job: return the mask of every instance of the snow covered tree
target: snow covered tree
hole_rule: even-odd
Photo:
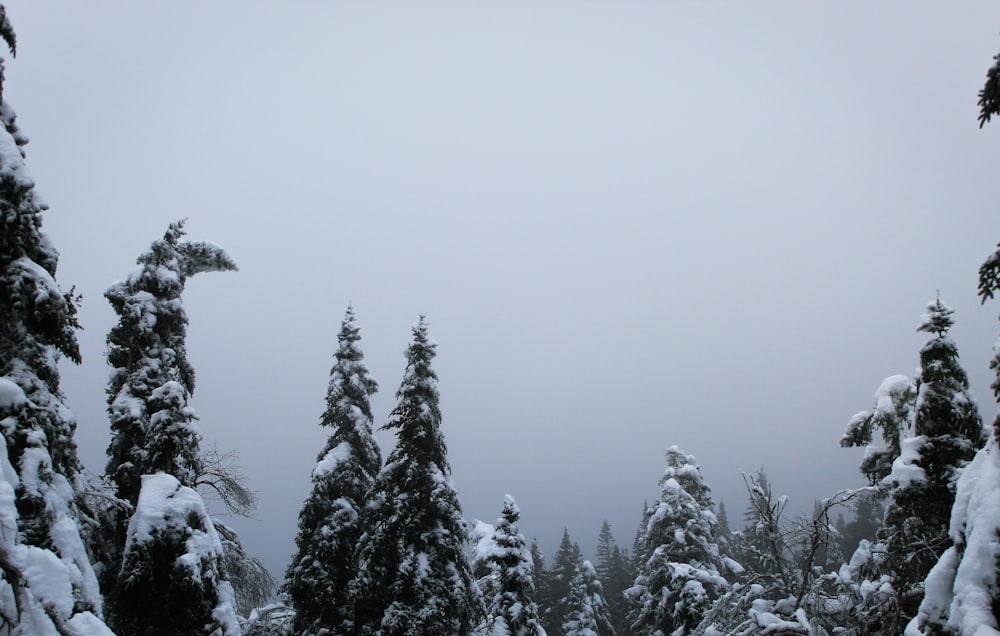
[[[520,516],[520,512],[513,498],[508,494],[504,501],[502,515],[495,525],[487,552],[478,557],[490,568],[496,577],[494,593],[487,598],[487,634],[494,636],[545,636],[546,631],[542,628],[538,615],[538,610],[534,600],[533,564],[530,552],[517,525]]]
[[[917,390],[916,386],[910,378],[899,374],[884,379],[874,396],[875,403],[872,411],[862,411],[853,416],[840,443],[842,447],[865,447],[865,453],[859,468],[872,485],[880,485],[892,470],[892,464],[900,454],[901,439],[911,433]],[[882,439],[878,443],[873,439],[876,430]]]
[[[1000,493],[996,486],[1000,481],[1000,412],[993,421],[993,431],[987,443],[964,469],[958,480],[949,525],[949,536],[953,544],[945,550],[924,581],[924,597],[916,615],[907,627],[906,636],[948,634],[996,634],[1000,625]],[[993,297],[1000,288],[1000,248],[986,259],[979,271],[979,295],[982,302]],[[999,65],[991,69],[986,89],[992,90],[988,103],[980,93],[980,104],[983,109],[982,123],[989,120],[989,115],[997,112]],[[997,377],[991,385],[996,399],[1000,402],[1000,340],[997,340],[990,365]]]
[[[660,497],[651,507],[642,548],[641,564],[634,585],[626,592],[635,605],[632,616],[633,629],[642,634],[685,634],[698,624],[715,599],[730,588],[724,574],[732,567],[720,554],[717,538],[718,528],[709,488],[703,479],[693,457],[674,446],[666,451],[666,469],[659,483],[662,489]]]
[[[441,418],[436,374],[430,366],[437,346],[429,340],[427,323],[421,315],[406,353],[408,363],[397,395],[398,403],[384,428],[396,429],[396,445],[376,480],[373,498],[365,513],[367,531],[359,541],[357,574],[349,589],[355,604],[355,633],[385,636],[428,634],[469,635],[482,610],[482,600],[465,554],[466,526],[451,475],[444,438],[440,430]]]
[[[562,627],[564,636],[616,636],[615,630],[611,622],[601,583],[593,566],[590,561],[584,560],[576,570],[570,584],[570,592],[567,605],[569,609]]]
[[[571,540],[568,529],[564,528],[562,538],[549,567],[544,573],[545,584],[543,589],[545,593],[539,604],[542,608],[543,625],[547,633],[556,634],[560,632],[570,610],[570,596],[572,580],[583,561],[583,556],[578,544]]]
[[[327,630],[334,634],[352,632],[351,613],[352,603],[347,594],[347,587],[353,576],[356,545],[363,532],[362,513],[381,466],[380,450],[373,435],[370,399],[377,389],[377,383],[368,373],[360,346],[360,331],[353,309],[349,306],[338,336],[338,348],[331,372],[326,399],[327,406],[320,423],[332,430],[312,474],[312,491],[300,513],[298,534],[296,538],[297,552],[288,568],[283,588],[296,611],[295,626],[296,633],[315,634]]]
[[[184,220],[170,225],[163,238],[152,243],[150,250],[136,259],[141,268],[126,279],[115,283],[104,294],[120,319],[108,336],[108,362],[113,369],[107,391],[112,433],[106,473],[116,485],[118,497],[135,505],[138,499],[141,475],[162,472],[175,476],[184,486],[193,487],[200,472],[199,447],[200,436],[195,422],[197,417],[188,404],[195,382],[194,371],[187,359],[185,342],[188,319],[180,298],[188,278],[202,272],[236,270],[236,265],[220,247],[212,243],[182,241]]]
[[[929,303],[918,330],[934,334],[920,350],[920,374],[917,380],[917,394],[913,419],[913,436],[901,441],[901,452],[886,480],[890,487],[890,496],[880,537],[886,544],[888,565],[899,600],[901,629],[916,613],[924,593],[923,582],[931,568],[952,542],[948,534],[950,517],[959,473],[986,441],[978,408],[970,392],[967,376],[959,363],[957,347],[947,335],[953,323],[953,311],[938,300]]]
[[[223,558],[222,543],[198,493],[182,484],[171,474],[143,475],[136,509],[130,520],[119,582],[111,599],[115,629],[119,636],[171,636],[190,635],[237,636],[241,631],[235,611],[232,586],[221,577],[220,563]]]
[[[139,513],[143,490],[147,485],[154,490],[147,496],[147,522],[157,529],[153,536],[132,540],[132,529],[136,521],[123,514],[110,521],[114,544],[102,580],[109,602],[109,621],[120,633],[185,633],[185,629],[217,623],[179,623],[142,608],[169,598],[177,604],[170,611],[204,617],[211,616],[216,607],[232,609],[232,592],[227,582],[220,598],[220,568],[214,548],[198,558],[190,576],[172,561],[191,551],[184,543],[206,536],[218,543],[218,535],[209,520],[200,518],[205,504],[193,489],[204,472],[196,414],[188,404],[194,389],[194,371],[186,357],[187,317],[180,298],[188,278],[202,272],[236,270],[235,264],[220,247],[212,243],[182,241],[184,221],[171,224],[162,239],[153,242],[149,250],[136,260],[141,267],[127,278],[112,285],[104,294],[120,318],[108,335],[108,362],[113,368],[107,392],[112,434],[106,474],[115,485],[117,497],[134,505],[133,517]],[[159,473],[171,477],[180,485],[175,488],[162,480],[146,479]],[[171,511],[148,508],[155,504],[181,506]],[[156,515],[169,512],[168,517],[155,521]],[[143,596],[153,588],[159,596]],[[187,521],[194,525],[188,528],[181,527]]]
[[[28,142],[15,125],[15,111],[5,102],[0,100],[0,431],[5,439],[0,458],[0,624],[16,634],[50,635],[75,629],[107,630],[101,623],[102,603],[96,577],[80,534],[83,512],[81,469],[73,439],[76,423],[61,394],[57,363],[62,357],[80,363],[76,332],[77,299],[72,292],[63,292],[55,280],[58,254],[42,231],[42,212],[46,210],[25,167],[23,146]],[[16,39],[4,7],[0,4],[0,35],[13,53]],[[0,92],[2,96],[3,68],[0,62]]]

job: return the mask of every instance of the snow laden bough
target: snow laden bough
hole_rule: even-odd
[[[8,458],[6,444],[0,444],[0,567],[4,575],[0,583],[0,631],[12,627],[11,633],[17,635],[52,636],[69,634],[75,636],[114,636],[97,615],[90,611],[75,611],[81,596],[89,595],[93,599],[97,599],[95,579],[74,521],[64,515],[57,515],[50,532],[61,554],[18,541],[18,514],[15,502],[15,491],[22,483]],[[27,400],[18,385],[0,377],[0,408],[13,412],[28,405]],[[46,500],[73,499],[72,488],[63,476],[56,473],[51,475],[51,482],[45,492]],[[66,511],[66,501],[52,501],[51,510]],[[40,468],[47,468],[44,460],[40,458]]]
[[[129,524],[117,598],[118,631],[123,634],[211,634],[215,636],[237,636],[240,632],[239,622],[234,610],[233,589],[220,575],[220,562],[223,557],[222,543],[199,494],[169,474],[143,475],[137,506]]]

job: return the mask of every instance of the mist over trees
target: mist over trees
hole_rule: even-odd
[[[58,254],[41,230],[42,204],[26,171],[24,145],[12,108],[0,101],[0,427],[6,443],[0,447],[0,633],[46,636],[171,635],[554,636],[884,635],[1000,634],[1000,413],[986,428],[951,336],[955,312],[938,297],[927,305],[916,330],[926,334],[915,377],[890,376],[875,391],[873,407],[848,419],[841,446],[865,449],[859,469],[870,485],[826,494],[808,513],[793,514],[764,469],[743,476],[748,499],[739,527],[733,527],[724,505],[715,501],[694,456],[669,445],[656,500],[642,505],[630,550],[619,546],[610,522],[597,527],[595,559],[588,559],[566,527],[551,559],[521,533],[522,511],[509,494],[494,525],[465,519],[448,458],[433,341],[423,314],[412,328],[395,408],[382,428],[395,434],[394,446],[383,462],[370,401],[379,388],[364,362],[359,323],[350,305],[340,325],[320,425],[330,432],[309,474],[312,487],[299,512],[296,551],[280,586],[207,505],[202,493],[214,490],[230,513],[252,514],[255,499],[232,455],[203,447],[197,416],[190,404],[196,375],[187,357],[187,317],[181,295],[191,275],[238,269],[227,253],[214,243],[185,241],[184,221],[175,222],[137,259],[138,269],[105,292],[118,321],[107,336],[109,448],[103,476],[85,476],[74,441],[76,422],[60,391],[59,360],[78,362],[76,294],[55,282]],[[979,95],[981,127],[1000,111],[1000,55]],[[979,269],[979,297],[984,304],[1000,289],[1000,248]],[[13,55],[17,38],[0,5],[0,34]],[[1000,402],[1000,347],[994,347],[992,390]]]

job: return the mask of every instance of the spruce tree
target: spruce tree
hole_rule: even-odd
[[[489,634],[509,636],[545,636],[538,615],[538,608],[534,601],[535,591],[532,558],[523,536],[519,531],[517,525],[520,513],[512,496],[506,495],[502,515],[494,528],[491,553],[485,557],[485,562],[497,576],[497,588],[493,597],[487,599],[487,613],[491,618]]]
[[[55,280],[59,255],[42,231],[42,214],[47,208],[36,193],[35,184],[25,168],[23,147],[28,141],[18,130],[13,109],[0,98],[0,425],[5,444],[0,451],[0,569],[0,620],[19,634],[52,634],[88,623],[98,634],[102,605],[97,580],[81,536],[81,520],[86,506],[74,437],[76,423],[61,394],[58,361],[63,357],[79,364],[77,300],[72,291],[64,292]],[[14,55],[16,38],[4,7],[0,4],[0,35]],[[0,97],[3,88],[3,65],[0,61]]]
[[[727,567],[720,554],[717,537],[718,527],[709,488],[702,478],[693,456],[687,455],[675,446],[666,451],[667,467],[660,481],[662,490],[659,500],[652,505],[643,543],[641,560],[634,586],[627,591],[635,605],[632,615],[633,630],[645,635],[687,633],[697,625],[715,600],[730,588],[726,578]]]
[[[350,590],[356,606],[355,633],[387,636],[427,634],[468,635],[478,619],[483,605],[463,548],[468,535],[455,488],[452,482],[444,438],[440,430],[441,418],[436,374],[430,366],[437,346],[429,340],[427,324],[421,315],[406,353],[408,363],[397,395],[398,403],[384,428],[396,430],[396,445],[377,479],[371,504],[365,510],[367,533],[359,540],[359,564]]]
[[[615,546],[615,541],[610,523],[605,519],[602,523],[599,533],[597,546],[595,550],[595,555],[597,560],[595,568],[599,579],[603,581],[607,580],[609,572],[609,565],[612,553]]]
[[[888,562],[900,607],[900,629],[915,616],[924,592],[923,582],[930,569],[952,543],[948,533],[951,512],[955,499],[955,486],[959,473],[986,441],[978,408],[970,392],[967,377],[959,362],[957,347],[947,334],[953,324],[952,311],[938,299],[929,304],[918,330],[933,334],[920,350],[920,369],[913,421],[913,437],[901,441],[901,454],[886,480],[892,486],[881,535],[886,541]]]
[[[610,620],[618,636],[628,636],[632,634],[628,618],[630,608],[624,592],[633,585],[636,575],[631,563],[628,553],[624,552],[616,545],[613,549],[609,562],[607,580],[602,582],[604,589],[604,597],[607,603]]]
[[[361,516],[381,465],[380,451],[372,432],[372,415],[370,400],[377,390],[377,383],[366,370],[360,345],[360,330],[353,311],[349,306],[338,336],[339,345],[331,372],[321,425],[332,430],[312,474],[312,491],[299,514],[299,530],[296,538],[297,552],[288,568],[284,588],[296,612],[295,633],[314,634],[327,630],[334,634],[352,632],[351,603],[346,588],[353,577],[355,547],[363,531]]]
[[[560,632],[566,636],[616,636],[615,630],[611,622],[606,601],[603,595],[603,587],[593,566],[590,561],[584,560],[577,568],[570,583],[570,591],[567,604],[569,609]]]
[[[559,545],[546,572],[546,591],[547,595],[543,615],[543,625],[547,633],[558,634],[567,619],[571,601],[570,597],[572,580],[583,561],[582,553],[578,545],[570,539],[569,530],[565,528]]]

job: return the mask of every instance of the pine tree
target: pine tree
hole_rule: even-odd
[[[172,474],[143,475],[138,503],[130,521],[119,582],[112,598],[115,630],[119,636],[173,636],[202,634],[216,636],[236,636],[241,632],[235,612],[232,586],[221,577],[222,544],[199,493],[182,485]]]
[[[602,585],[592,564],[586,560],[578,566],[570,583],[570,591],[567,603],[569,610],[562,626],[562,633],[566,636],[617,636],[610,619],[607,606],[604,598]]]
[[[190,574],[173,560],[191,554],[189,541],[218,541],[218,535],[210,519],[202,513],[205,504],[193,489],[202,470],[197,417],[189,403],[194,387],[194,371],[186,356],[187,316],[180,298],[188,278],[202,272],[236,270],[235,264],[219,246],[211,243],[182,241],[184,221],[171,224],[163,237],[136,260],[141,267],[127,278],[112,285],[104,294],[120,318],[108,335],[108,362],[113,368],[107,392],[112,434],[106,473],[114,483],[117,496],[135,506],[131,520],[121,516],[113,521],[111,555],[102,580],[109,603],[108,620],[121,635],[153,633],[196,633],[194,625],[203,625],[206,634],[217,628],[229,630],[233,599],[231,587],[221,579],[222,546],[183,559],[197,559]],[[219,615],[221,620],[198,623],[176,622],[149,608],[170,598],[172,613],[204,618]],[[167,512],[156,507],[161,503],[176,507]]]
[[[595,551],[595,555],[597,559],[595,570],[600,580],[606,581],[608,577],[611,555],[615,546],[615,541],[610,523],[605,519],[602,523],[599,533],[597,546]]]
[[[613,549],[609,562],[607,580],[602,582],[605,591],[604,595],[608,608],[609,617],[616,633],[620,636],[628,636],[632,634],[628,618],[630,608],[625,595],[625,591],[632,586],[636,576],[636,571],[632,568],[630,556],[616,545]]]
[[[546,572],[546,587],[547,597],[544,604],[543,625],[547,633],[556,634],[560,632],[570,610],[570,597],[572,580],[583,561],[582,553],[578,545],[571,540],[568,529],[564,528],[564,532],[550,566]]]
[[[627,591],[635,606],[632,616],[633,629],[642,634],[686,634],[698,624],[715,599],[728,590],[729,585],[723,574],[728,569],[720,554],[717,539],[718,527],[709,488],[702,478],[693,456],[687,455],[675,446],[666,451],[667,467],[660,481],[662,490],[659,500],[652,505],[642,548],[641,562],[634,586]]]
[[[513,497],[506,495],[502,515],[494,528],[491,553],[485,557],[485,563],[495,572],[498,585],[493,597],[487,599],[487,611],[492,620],[489,633],[498,636],[545,636],[538,615],[538,609],[534,601],[534,590],[532,557],[517,526],[520,513]]]
[[[372,415],[370,399],[377,389],[377,384],[365,367],[360,346],[360,330],[353,311],[349,306],[338,336],[339,345],[331,372],[326,400],[327,407],[321,419],[321,425],[331,428],[331,433],[312,473],[313,488],[300,513],[296,554],[288,568],[284,589],[296,611],[295,628],[297,633],[316,634],[325,629],[334,634],[351,632],[351,602],[347,595],[347,586],[353,577],[355,547],[362,533],[361,515],[381,465],[380,451],[372,433]]]
[[[624,590],[631,586],[635,573],[631,571],[627,558],[616,544],[610,523],[605,519],[600,530],[596,550],[597,562],[595,570],[605,592],[604,597],[607,607],[608,617],[616,633],[625,636],[627,623],[627,608],[624,596]]]
[[[118,497],[136,505],[139,493],[141,475],[162,472],[173,475],[185,486],[193,487],[200,471],[199,448],[200,435],[195,424],[197,417],[188,404],[194,389],[195,375],[186,355],[187,316],[180,298],[188,278],[202,272],[236,270],[236,265],[220,247],[211,243],[182,241],[184,220],[170,225],[163,238],[153,242],[149,250],[136,259],[140,269],[108,289],[105,295],[120,319],[109,334],[107,359],[113,370],[107,391],[112,433],[106,474],[115,482]]]
[[[61,394],[58,361],[64,357],[78,364],[81,359],[76,338],[78,297],[61,290],[55,278],[59,255],[42,231],[42,214],[47,208],[35,192],[35,184],[25,169],[23,146],[28,142],[18,129],[14,110],[0,99],[0,424],[5,444],[0,451],[0,535],[0,620],[20,634],[50,634],[89,623],[97,634],[102,606],[97,580],[81,536],[81,520],[87,503],[82,498],[83,482],[73,436],[77,425]],[[4,7],[0,4],[0,35],[14,54],[16,38]],[[0,61],[0,96],[3,88],[3,67]]]
[[[428,339],[426,322],[422,316],[413,329],[413,339],[407,350],[407,367],[397,395],[398,403],[384,428],[396,430],[397,443],[376,481],[372,503],[366,510],[368,532],[359,540],[359,566],[349,591],[356,602],[356,633],[386,636],[426,634],[469,634],[478,619],[483,605],[463,549],[467,534],[454,484],[451,478],[445,442],[440,430],[441,416],[436,374],[430,366],[437,346]]]
[[[923,585],[926,592],[917,613],[907,628],[907,634],[954,634],[993,633],[1000,624],[1000,549],[997,542],[1000,526],[995,512],[1000,509],[1000,493],[995,486],[1000,480],[1000,412],[993,421],[993,431],[985,447],[980,450],[959,477],[949,525],[952,545],[946,549],[928,573]],[[1000,288],[1000,248],[986,259],[979,271],[979,295],[982,303],[993,297]],[[989,366],[997,375],[991,386],[996,400],[1000,402],[1000,340],[998,340]],[[990,70],[989,90],[992,81],[992,114],[996,114],[996,85],[998,65]],[[989,120],[984,94],[980,92],[980,101],[985,117],[980,117],[981,124]]]
[[[938,300],[929,304],[918,330],[934,334],[920,350],[920,368],[913,421],[913,437],[901,441],[901,453],[886,481],[892,486],[881,536],[885,539],[888,563],[900,604],[900,629],[915,616],[924,592],[923,582],[931,568],[952,542],[948,534],[951,511],[955,498],[955,486],[959,473],[986,441],[978,408],[970,392],[967,377],[959,363],[957,347],[947,335],[953,323],[953,311]]]

